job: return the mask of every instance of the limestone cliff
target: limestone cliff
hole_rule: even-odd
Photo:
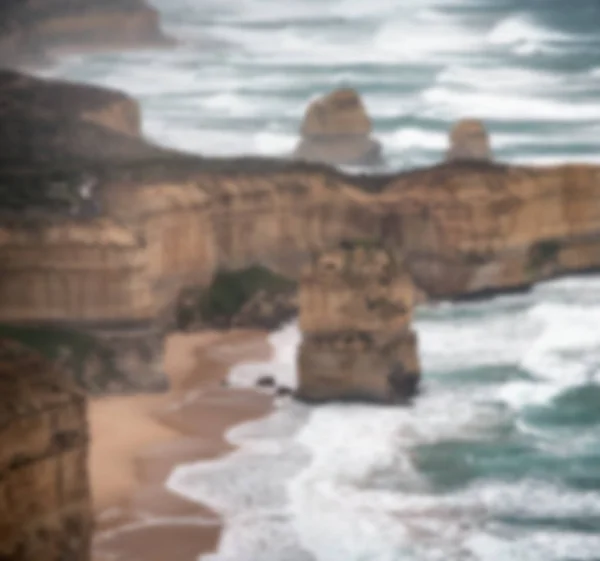
[[[89,49],[109,50],[150,46],[163,46],[170,43],[161,30],[157,12],[143,0],[4,0],[0,8],[0,67],[42,62],[63,51],[79,51]]]
[[[408,267],[415,282],[432,298],[450,298],[525,287],[535,282],[556,276],[600,267],[600,167],[591,165],[563,166],[544,168],[516,167],[501,165],[467,163],[442,165],[398,176],[388,184],[384,193],[379,197],[385,226],[383,235],[392,243],[402,246],[406,252]]]
[[[310,400],[354,399],[393,402],[408,398],[416,389],[419,377],[416,337],[410,326],[415,297],[412,282],[400,255],[383,247],[378,242],[358,241],[313,256],[302,275],[300,294],[300,324],[303,334],[298,360],[299,383],[298,396]]]
[[[264,159],[217,160],[189,156],[158,148],[135,136],[133,131],[117,130],[98,115],[117,98],[92,88],[88,98],[99,102],[82,101],[77,112],[55,106],[60,97],[35,94],[52,90],[45,81],[24,78],[17,88],[18,75],[5,74],[4,99],[18,109],[0,114],[0,322],[17,323],[41,321],[83,326],[99,333],[113,333],[132,324],[142,332],[153,334],[157,320],[170,316],[181,292],[188,287],[205,287],[218,271],[239,269],[259,264],[295,280],[313,252],[336,247],[342,240],[368,237],[382,240],[403,253],[405,265],[417,287],[418,298],[453,298],[525,287],[543,278],[600,267],[600,167],[583,165],[534,168],[470,161],[454,161],[427,168],[387,175],[353,176],[320,164]],[[95,113],[94,123],[81,115]],[[88,97],[83,88],[75,96]]]
[[[381,145],[375,140],[371,138],[372,124],[362,100],[356,91],[351,89],[338,89],[312,102],[307,109],[301,128],[302,138],[293,155],[297,159],[335,164],[374,165],[382,162]]]
[[[92,517],[87,470],[87,443],[88,437],[85,398],[58,371],[36,354],[20,345],[5,339],[0,339],[0,498],[0,559],[14,561],[56,561],[71,560],[84,561],[88,559],[92,524]]]

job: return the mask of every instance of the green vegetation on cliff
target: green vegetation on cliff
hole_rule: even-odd
[[[536,274],[544,267],[551,264],[554,264],[560,251],[560,243],[555,240],[545,240],[535,244],[530,248],[528,265],[532,274]]]
[[[294,282],[261,266],[253,266],[237,271],[218,271],[211,284],[201,297],[199,304],[202,317],[208,320],[212,320],[221,317],[231,317],[238,313],[242,308],[258,291],[263,290],[269,293],[279,292],[293,289],[296,286]]]
[[[89,391],[93,391],[91,384],[97,382],[93,378],[102,377],[107,383],[111,380],[121,378],[110,350],[106,348],[93,336],[87,333],[70,328],[55,326],[39,326],[0,324],[0,337],[14,340],[38,352],[52,362],[59,364],[81,387]]]
[[[199,319],[202,323],[221,326],[229,326],[234,318],[251,299],[260,293],[264,293],[270,297],[293,291],[296,286],[295,282],[283,276],[277,274],[263,266],[256,265],[235,271],[228,271],[222,270],[216,273],[210,285],[200,292],[193,290],[182,297],[182,303],[179,307],[177,315],[178,327],[185,328]]]

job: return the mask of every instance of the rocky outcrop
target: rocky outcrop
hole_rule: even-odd
[[[340,248],[323,252],[312,259],[302,276],[300,294],[300,322],[303,338],[298,357],[299,386],[297,396],[312,401],[355,399],[390,403],[405,400],[413,394],[418,384],[419,374],[416,336],[411,329],[412,310],[414,305],[414,294],[412,282],[400,256],[374,241],[344,243]]]
[[[143,0],[4,0],[0,9],[0,66],[14,66],[48,61],[55,55],[65,51],[77,51],[94,49],[105,50],[163,46],[171,44],[161,30],[157,11]]]
[[[307,109],[301,129],[302,138],[293,155],[297,159],[335,164],[362,165],[376,165],[382,162],[380,143],[371,138],[372,124],[365,107],[358,93],[351,89],[339,89],[311,103]]]
[[[450,145],[446,157],[447,161],[464,161],[487,162],[493,160],[488,134],[482,122],[474,119],[467,119],[459,121],[452,129],[449,137]]]
[[[61,373],[38,355],[19,344],[0,338],[0,498],[0,559],[15,561],[54,561],[71,560],[84,561],[88,559],[92,524],[92,516],[87,470],[87,446],[88,436],[85,397]]]

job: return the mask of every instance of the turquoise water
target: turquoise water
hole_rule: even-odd
[[[228,436],[242,448],[222,460],[179,467],[168,484],[178,492],[214,506],[228,521],[219,551],[205,560],[227,561],[600,561],[600,278],[586,277],[543,284],[527,295],[501,297],[486,302],[430,307],[419,310],[417,321],[425,389],[410,409],[333,404],[313,409],[285,400],[271,417],[235,428]],[[513,162],[547,163],[600,160],[600,3],[596,0],[369,0],[155,0],[171,33],[182,40],[180,47],[170,51],[72,57],[46,73],[125,89],[141,100],[147,134],[165,144],[208,154],[287,154],[294,146],[303,111],[310,99],[342,84],[356,87],[363,95],[390,165],[395,168],[437,162],[442,156],[450,123],[468,115],[486,120],[498,158]],[[295,382],[294,358],[300,335],[295,324],[273,335],[277,355],[270,363],[244,365],[231,372],[232,384],[244,386],[270,371],[287,385]]]

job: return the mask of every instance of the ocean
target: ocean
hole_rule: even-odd
[[[310,100],[339,86],[352,86],[360,92],[374,121],[374,135],[381,140],[389,166],[395,169],[435,163],[444,155],[448,129],[455,120],[472,115],[486,121],[497,158],[511,162],[600,161],[600,1],[592,0],[326,0],[152,0],[162,15],[167,31],[182,42],[173,50],[73,56],[44,73],[123,89],[142,102],[145,133],[157,142],[191,152],[219,155],[257,154],[278,156],[288,154],[296,144],[302,116]]]
[[[223,459],[178,467],[168,482],[171,489],[216,508],[228,521],[219,551],[202,559],[213,561],[600,561],[600,277],[588,276],[543,283],[527,294],[497,297],[487,301],[421,307],[416,320],[423,371],[423,391],[410,408],[342,404],[311,407],[283,399],[270,417],[233,428],[228,437],[241,447]],[[286,155],[294,148],[306,103],[337,86],[354,86],[363,96],[390,169],[402,169],[435,163],[443,157],[449,126],[461,117],[477,117],[486,121],[496,158],[510,163],[600,162],[600,2],[596,0],[263,0],[154,0],[170,33],[182,42],[172,50],[69,56],[43,74],[120,88],[142,102],[145,134],[162,144],[208,155]],[[268,363],[238,365],[230,374],[232,385],[251,386],[257,377],[269,372],[286,385],[295,384],[294,358],[301,336],[295,323],[270,336],[277,353]]]

